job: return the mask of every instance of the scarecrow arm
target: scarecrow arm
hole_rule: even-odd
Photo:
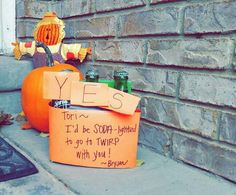
[[[88,53],[89,54],[91,55],[92,53],[92,48],[90,47],[88,48],[81,48],[78,54],[78,60],[79,58],[80,62],[84,62],[83,61]]]
[[[81,63],[82,63],[85,58],[87,54],[92,54],[92,49],[91,47],[85,48],[81,48],[81,44],[63,44],[62,47],[62,56],[64,60],[74,60],[79,59]]]
[[[14,47],[13,52],[15,59],[20,60],[22,56],[26,54],[30,54],[32,57],[35,51],[35,41],[31,42],[19,42],[16,40],[17,41],[12,43],[12,44]]]

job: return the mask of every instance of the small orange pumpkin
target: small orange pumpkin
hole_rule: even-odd
[[[22,107],[25,114],[31,126],[41,132],[48,132],[49,130],[49,112],[48,114],[49,106],[49,100],[43,99],[43,74],[45,71],[49,71],[56,72],[67,70],[80,73],[78,80],[82,80],[83,79],[83,75],[78,69],[71,65],[67,64],[58,64],[54,65],[53,62],[52,55],[50,51],[46,45],[42,43],[37,43],[37,47],[43,47],[47,55],[47,66],[40,67],[33,70],[26,76],[23,82],[22,89]]]

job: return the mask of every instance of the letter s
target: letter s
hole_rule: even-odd
[[[118,98],[118,96],[125,97],[123,95],[119,93],[115,93],[113,96],[113,99],[118,101],[119,103],[118,107],[117,105],[116,107],[110,104],[110,106],[114,109],[118,109],[122,108],[123,104],[121,100],[121,99]]]

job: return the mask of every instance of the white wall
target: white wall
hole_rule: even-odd
[[[15,41],[16,37],[16,24],[15,17],[16,19],[15,8],[15,0],[0,0],[0,53],[6,54],[10,54],[12,53],[12,49],[11,42]]]

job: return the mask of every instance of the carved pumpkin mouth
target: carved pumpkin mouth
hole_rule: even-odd
[[[46,38],[48,41],[49,37],[49,34],[47,33]]]

